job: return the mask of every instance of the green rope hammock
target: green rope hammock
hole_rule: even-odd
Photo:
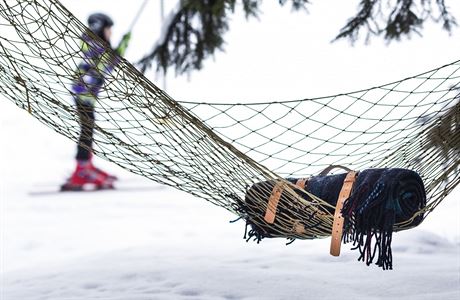
[[[261,222],[240,209],[249,188],[259,182],[276,180],[283,183],[285,196],[294,204],[302,205],[307,212],[321,212],[305,222],[312,225],[310,230],[293,231],[294,219],[303,217],[294,211],[277,216],[275,231],[287,238],[317,238],[330,236],[333,220],[330,204],[307,192],[314,205],[300,196],[287,177],[311,177],[330,165],[343,165],[354,170],[373,168],[404,168],[416,171],[422,178],[426,188],[427,205],[416,214],[425,217],[459,184],[460,138],[460,112],[459,95],[460,61],[455,62],[413,77],[365,90],[318,98],[250,104],[177,102],[147,79],[129,63],[122,59],[111,74],[107,74],[104,88],[98,97],[94,153],[132,172],[189,193],[226,209],[251,222]],[[0,25],[2,29],[0,40],[0,94],[57,132],[74,141],[78,141],[79,129],[78,118],[69,87],[81,58],[80,37],[87,28],[57,1],[0,1]],[[261,207],[267,207],[267,199],[258,199]],[[116,54],[107,48],[107,55],[113,58]]]

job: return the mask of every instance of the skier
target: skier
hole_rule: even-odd
[[[90,33],[83,33],[82,38],[81,52],[83,58],[78,67],[76,79],[72,85],[72,91],[77,109],[78,113],[81,130],[77,149],[75,170],[66,183],[61,186],[61,190],[65,191],[70,190],[82,190],[84,185],[91,184],[97,189],[113,188],[113,183],[117,178],[95,167],[92,162],[92,153],[93,133],[95,122],[95,113],[94,108],[97,101],[97,97],[103,85],[105,75],[110,73],[119,61],[117,57],[113,58],[113,55],[109,55],[108,45],[110,48],[111,30],[113,22],[110,17],[102,13],[96,13],[90,15],[88,19],[88,27],[92,32],[106,42],[106,46],[92,38]],[[114,50],[118,55],[123,56],[126,50],[131,36],[131,32],[127,32],[123,37],[118,47]]]

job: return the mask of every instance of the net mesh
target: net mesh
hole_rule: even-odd
[[[285,191],[295,203],[301,204],[306,209],[323,213],[311,215],[305,224],[317,224],[301,234],[291,229],[293,212],[289,217],[281,215],[279,232],[290,238],[316,238],[330,235],[333,217],[329,211],[330,205],[312,195],[314,205],[299,197],[284,177],[309,177],[317,174],[329,165],[342,165],[355,170],[379,167],[395,167],[412,169],[419,173],[425,183],[428,197],[428,206],[421,213],[429,214],[459,182],[460,131],[459,78],[460,61],[455,62],[416,76],[377,87],[326,97],[275,102],[243,104],[200,103],[175,101],[146,78],[128,62],[122,59],[112,72],[104,75],[106,79],[96,105],[97,118],[94,139],[94,153],[134,173],[187,192],[233,212],[247,219],[248,215],[239,208],[248,188],[256,182],[275,179],[285,182]],[[8,99],[57,132],[77,142],[80,132],[79,120],[70,85],[75,78],[78,65],[82,59],[81,36],[88,29],[57,1],[19,1],[8,0],[0,2],[0,92],[3,98]],[[105,54],[113,60],[116,54],[108,47]],[[267,199],[260,199],[261,205],[266,206]]]

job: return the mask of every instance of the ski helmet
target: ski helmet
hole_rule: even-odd
[[[93,13],[95,14],[91,14],[88,18],[88,25],[91,30],[92,31],[100,37],[104,39],[105,39],[104,34],[104,28],[113,26],[113,22],[111,18],[105,14],[101,13]]]

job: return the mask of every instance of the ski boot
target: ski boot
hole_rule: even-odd
[[[109,181],[113,182],[117,180],[119,178],[113,175],[109,174],[106,172],[94,166],[92,159],[93,155],[91,153],[89,160],[88,159],[89,167],[89,168],[98,173],[104,177]]]
[[[68,180],[61,187],[61,191],[76,191],[93,190],[110,189],[114,189],[113,181],[108,179],[108,177],[94,170],[92,166],[89,161],[78,161],[77,166],[74,172]]]

